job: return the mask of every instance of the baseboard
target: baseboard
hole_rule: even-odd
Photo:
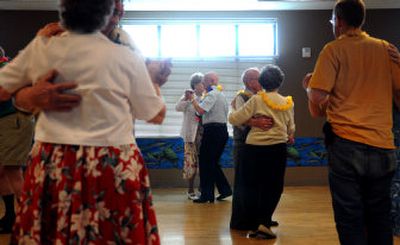
[[[326,165],[321,167],[289,167],[286,169],[285,182],[285,186],[313,186],[328,185],[328,173]],[[183,188],[187,186],[187,182],[182,178],[182,171],[179,169],[149,169],[149,173],[151,182],[151,186],[154,188]],[[233,183],[234,175],[234,168],[226,168],[223,169],[226,176],[231,184]],[[195,181],[197,187],[199,183],[198,175]]]

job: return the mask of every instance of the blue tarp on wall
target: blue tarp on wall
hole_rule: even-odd
[[[137,141],[138,145],[141,150],[148,168],[155,169],[166,169],[175,168],[182,169],[183,165],[183,156],[184,146],[181,138],[175,137],[177,138],[138,138]],[[327,166],[327,156],[322,138],[306,137],[299,137],[293,146],[288,146],[288,159],[287,166]],[[226,146],[220,162],[221,166],[225,168],[232,168],[233,166],[232,152],[233,142],[230,137]]]

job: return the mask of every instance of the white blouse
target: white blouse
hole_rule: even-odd
[[[199,123],[199,121],[196,115],[196,111],[193,106],[191,102],[189,101],[184,100],[185,95],[183,95],[176,105],[176,110],[182,112],[183,112],[183,120],[180,134],[183,139],[185,143],[195,142],[195,138],[196,136]],[[197,95],[195,99],[199,102],[201,98],[201,97]]]
[[[91,34],[79,34],[65,31],[61,36],[48,38],[38,36],[6,66],[0,70],[0,86],[12,93],[25,86],[29,85],[51,69],[56,69],[59,73],[54,82],[74,81],[78,83],[78,87],[71,92],[82,95],[82,100],[79,106],[68,112],[61,112],[45,111],[40,113],[35,132],[35,140],[51,143],[102,146],[114,146],[135,143],[133,132],[135,119],[150,120],[158,114],[164,105],[162,99],[157,96],[142,58],[127,47],[113,43],[99,32]]]

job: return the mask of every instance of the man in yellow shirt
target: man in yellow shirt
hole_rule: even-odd
[[[321,52],[307,89],[310,113],[314,116],[322,116],[326,113],[328,124],[324,131],[328,137],[329,179],[336,225],[337,230],[341,244],[393,244],[392,227],[389,213],[391,204],[390,193],[391,180],[395,169],[395,156],[392,129],[392,103],[400,93],[400,68],[390,60],[388,49],[389,44],[385,41],[371,37],[361,30],[365,17],[365,6],[362,0],[339,0],[335,5],[331,21],[336,39],[325,46]]]

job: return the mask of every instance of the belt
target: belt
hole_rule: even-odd
[[[226,123],[205,123],[207,124],[203,124],[203,127],[226,127]]]

